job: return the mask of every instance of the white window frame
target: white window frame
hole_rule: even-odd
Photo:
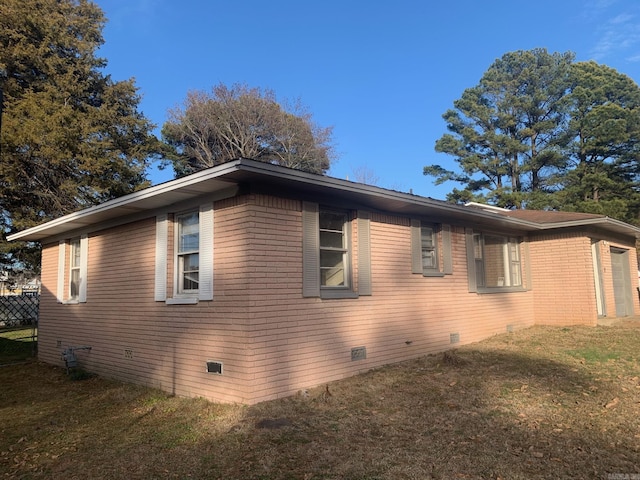
[[[199,286],[200,260],[199,256],[200,252],[200,218],[198,210],[183,212],[175,215],[174,224],[175,245],[174,264],[175,273],[174,278],[174,290],[177,297],[186,296],[197,296],[199,292]],[[193,233],[188,234],[184,234],[182,220],[193,216],[197,219],[196,223],[198,240],[196,247],[187,248],[183,248],[183,235],[193,235]],[[198,288],[184,288],[185,276],[189,272],[198,274],[198,281],[197,279]],[[185,264],[187,257],[198,254],[198,270],[185,271]]]
[[[195,290],[179,293],[179,279],[180,271],[178,263],[177,254],[179,243],[177,217],[191,211],[186,210],[172,216],[172,222],[174,226],[174,243],[173,250],[169,251],[168,233],[169,229],[170,217],[168,213],[161,213],[156,216],[155,282],[154,295],[154,300],[168,304],[196,304],[200,301],[210,301],[214,299],[213,288],[214,234],[213,230],[214,222],[214,211],[212,201],[199,206],[197,210],[199,214],[199,243],[198,247],[199,261],[199,288]],[[173,263],[173,297],[167,298],[168,274],[167,263],[170,258]]]
[[[80,288],[81,278],[80,274],[81,268],[81,241],[80,237],[70,239],[69,244],[70,251],[69,258],[69,274],[68,297],[70,301],[78,301],[80,294]]]
[[[351,251],[349,231],[350,229],[350,220],[348,212],[321,208],[319,211],[319,223],[318,227],[319,231],[320,273],[320,286],[321,290],[347,290],[351,289]],[[342,255],[342,285],[328,285],[323,282],[323,270],[327,271],[332,267],[323,267],[322,264],[323,253],[329,255],[339,253]],[[342,217],[341,230],[322,228],[322,223],[321,219],[324,214]],[[323,245],[323,233],[330,235],[340,234],[342,241],[340,247],[329,245]]]
[[[87,303],[88,249],[88,234],[83,234],[78,237],[59,241],[58,271],[57,292],[56,296],[58,303],[70,304],[83,303]],[[75,275],[77,279],[76,289],[72,290],[72,284]]]

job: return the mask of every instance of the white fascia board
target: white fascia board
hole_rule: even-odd
[[[190,197],[205,193],[204,191],[189,191],[189,187],[195,186],[209,180],[213,180],[237,169],[238,161],[234,161],[215,167],[197,172],[191,175],[173,180],[116,198],[86,209],[71,213],[42,224],[7,236],[7,241],[22,240],[37,240],[57,234],[61,230],[73,230],[96,223],[96,219],[102,214],[119,211],[124,215],[138,211],[163,206],[159,204],[148,207],[141,206],[146,202],[151,205],[154,199],[159,199],[166,195],[184,190],[184,197]],[[230,184],[225,182],[222,186],[226,187]]]

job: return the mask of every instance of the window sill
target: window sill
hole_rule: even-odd
[[[354,299],[359,297],[358,293],[351,290],[343,289],[321,289],[320,294],[320,299]]]
[[[507,293],[527,292],[527,289],[520,287],[495,287],[491,288],[478,288],[476,293],[481,294]]]
[[[177,297],[173,298],[167,298],[164,302],[168,305],[189,305],[198,304],[199,300],[197,297]]]
[[[434,272],[423,272],[422,276],[423,275],[425,277],[443,277],[446,275],[442,272],[432,271]]]

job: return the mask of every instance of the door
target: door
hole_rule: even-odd
[[[591,245],[594,276],[596,296],[596,304],[598,317],[602,317],[606,316],[606,308],[602,276],[602,267],[600,255],[600,242],[596,240],[592,240]]]
[[[628,257],[628,251],[611,247],[611,261],[616,317],[622,317],[632,315],[633,311],[632,295],[631,290],[630,271]]]

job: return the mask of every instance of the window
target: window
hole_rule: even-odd
[[[79,297],[80,289],[80,278],[81,255],[80,238],[75,238],[70,241],[70,261],[69,284],[69,299],[77,301]]]
[[[344,213],[339,213],[327,211],[319,211],[319,233],[320,245],[319,249],[320,257],[320,282],[321,288],[332,287],[349,287],[348,275],[349,255],[346,227],[347,223],[347,215]]]
[[[163,213],[156,217],[155,285],[154,290],[155,301],[161,301],[170,304],[194,304],[204,300],[213,300],[213,254],[214,244],[213,240],[214,212],[212,203],[207,203],[200,206],[198,210],[174,214]],[[169,228],[172,223],[175,241],[172,248],[168,240]],[[168,261],[173,265],[173,278],[168,278]],[[173,291],[172,296],[168,296],[168,291]]]
[[[422,269],[424,273],[435,272],[439,272],[438,265],[438,259],[437,242],[436,231],[433,225],[426,225],[421,222],[421,249]]]
[[[469,232],[468,249],[470,290],[475,291],[497,289],[522,289],[522,275],[521,264],[520,243],[519,238],[494,234],[474,233]]]
[[[177,236],[177,247],[176,251],[177,261],[177,294],[184,294],[197,293],[199,288],[199,214],[197,211],[176,216]]]
[[[453,261],[451,249],[451,226],[446,224],[436,224],[422,221],[415,219],[411,219],[411,241],[412,273],[435,277],[440,277],[453,274]]]
[[[370,227],[370,213],[361,211],[356,212],[357,219],[351,220],[355,213],[337,210],[320,208],[317,203],[303,202],[302,216],[303,236],[302,242],[303,256],[303,286],[302,293],[304,297],[337,298],[356,298],[360,295],[372,295]],[[352,231],[357,237],[357,262],[353,260],[352,241]]]
[[[56,295],[58,303],[83,303],[87,301],[87,275],[88,253],[88,236],[84,234],[79,237],[67,240],[63,240],[59,242],[57,293]]]

